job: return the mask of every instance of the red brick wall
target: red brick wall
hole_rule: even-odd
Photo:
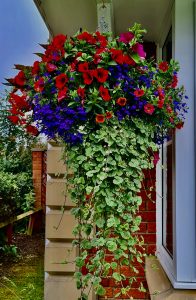
[[[140,194],[143,201],[140,207],[139,214],[142,218],[142,222],[141,222],[139,234],[143,236],[145,245],[144,246],[146,254],[154,254],[156,249],[156,202],[155,204],[156,198],[155,186],[156,178],[156,172],[154,168],[153,170],[149,171],[145,171],[145,179],[143,180],[142,187]],[[145,277],[145,272],[144,263],[142,264],[137,263],[135,265],[139,272],[137,275],[137,281],[133,283],[129,296],[131,296],[135,299],[149,299],[149,294],[147,293],[141,292],[137,289],[139,288],[141,281],[147,290],[147,285]],[[115,294],[120,290],[117,283],[112,278],[102,279],[102,283],[106,290],[105,298],[99,298],[102,299],[114,299]],[[130,277],[135,276],[128,266],[123,266],[121,269],[122,274]],[[130,299],[128,296],[123,298],[122,296],[115,298],[116,299]],[[107,260],[112,262],[112,256],[108,254]]]
[[[32,161],[33,181],[35,196],[35,208],[40,208],[41,206],[44,210],[45,209],[46,191],[46,170],[45,164],[46,166],[46,160],[45,155],[46,157],[46,151],[44,150],[39,150],[36,149],[32,150]]]

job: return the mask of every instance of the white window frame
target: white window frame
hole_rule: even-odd
[[[196,226],[195,171],[196,167],[195,162],[195,144],[196,138],[195,134],[196,112],[196,106],[194,103],[196,92],[195,82],[196,74],[196,65],[195,61],[196,57],[195,51],[196,47],[195,43],[196,39],[196,27],[195,23],[196,17],[196,13],[194,9],[195,0],[175,0],[170,16],[166,22],[166,32],[162,34],[160,41],[160,51],[162,47],[171,26],[172,24],[173,54],[174,59],[179,61],[181,69],[179,75],[179,84],[183,84],[186,88],[187,94],[189,98],[188,104],[189,108],[184,128],[176,132],[175,162],[174,165],[175,174],[174,179],[174,189],[175,193],[174,197],[173,218],[173,260],[170,256],[162,244],[162,170],[161,161],[157,166],[157,234],[157,256],[162,265],[174,288],[185,289],[196,289]]]

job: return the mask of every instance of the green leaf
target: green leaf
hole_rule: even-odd
[[[111,264],[111,268],[114,270],[117,269],[118,264],[116,262],[112,262]]]
[[[100,296],[104,296],[106,292],[104,288],[100,285],[98,285],[96,289],[96,294]]]
[[[123,178],[116,176],[114,180],[113,179],[113,183],[116,185],[120,185],[123,181]]]
[[[115,241],[108,241],[107,243],[107,247],[109,251],[113,252],[117,249],[117,245]]]
[[[117,281],[121,281],[121,275],[119,273],[115,272],[112,274],[112,277]]]

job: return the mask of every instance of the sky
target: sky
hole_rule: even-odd
[[[33,1],[34,0],[0,0],[0,90],[1,94],[7,88],[1,82],[5,82],[4,78],[9,78],[15,76],[17,73],[17,71],[13,69],[15,64],[30,65],[39,58],[32,53],[41,52],[44,50],[39,46],[39,43],[43,44],[47,42],[49,35],[47,28],[38,11]]]

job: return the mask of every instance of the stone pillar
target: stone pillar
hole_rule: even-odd
[[[66,180],[63,178],[66,171],[66,167],[62,158],[62,148],[51,142],[49,145],[47,153],[47,173],[46,196],[46,235],[45,258],[45,300],[52,300],[56,299],[61,300],[77,300],[80,294],[76,287],[73,277],[75,270],[74,260],[77,254],[77,250],[71,246],[74,238],[72,232],[76,222],[70,211],[73,206],[68,194],[66,194]],[[62,206],[65,209],[63,214]],[[67,264],[66,261],[73,262]],[[88,298],[91,300],[92,296]]]

